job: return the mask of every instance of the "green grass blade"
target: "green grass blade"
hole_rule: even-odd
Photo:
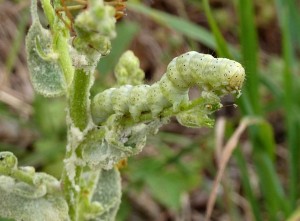
[[[6,71],[9,75],[10,74],[14,66],[19,52],[23,42],[23,40],[25,37],[26,31],[26,27],[28,23],[30,16],[29,10],[24,10],[21,15],[20,22],[18,25],[18,30],[17,34],[14,39],[12,45],[11,49],[6,60],[6,65],[5,63]]]
[[[259,207],[259,204],[257,200],[254,196],[254,192],[253,191],[249,180],[249,176],[248,172],[246,168],[246,162],[240,150],[238,150],[236,155],[235,155],[238,162],[241,173],[242,179],[242,184],[245,191],[246,197],[249,203],[254,217],[256,221],[262,221],[262,218]],[[219,29],[215,20],[212,15],[208,1],[209,0],[204,0],[203,2],[206,15],[211,29],[212,29],[217,45],[217,51],[219,55],[230,58],[232,57],[228,51],[227,44]],[[249,115],[254,115],[253,105],[249,99],[248,92],[244,90],[243,95],[239,103],[240,106],[244,113],[251,114]]]
[[[258,53],[257,39],[257,35],[256,31],[255,24],[253,9],[253,4],[251,0],[238,0],[238,10],[240,22],[240,37],[242,49],[242,58],[244,66],[246,71],[247,77],[247,83],[245,84],[245,88],[248,92],[251,103],[256,114],[261,113],[261,107],[259,99],[259,85],[258,64],[257,51]]]
[[[287,217],[290,213],[290,206],[288,201],[285,196],[282,186],[280,184],[279,179],[274,168],[273,163],[270,158],[266,153],[257,151],[255,154],[255,161],[259,178],[260,176],[261,187],[267,202],[265,205],[267,207],[269,219],[267,220],[282,220],[282,216]]]
[[[258,203],[252,190],[252,189],[249,178],[250,176],[247,170],[246,160],[242,153],[242,151],[238,148],[236,148],[235,153],[235,157],[237,161],[239,168],[241,172],[241,177],[244,191],[247,199],[251,207],[253,215],[256,221],[263,221],[260,211],[259,207],[259,203]]]
[[[208,0],[203,0],[203,4],[205,13],[209,23],[211,29],[215,38],[215,39],[217,46],[217,52],[220,58],[221,57],[232,58],[228,49],[227,44],[214,18],[213,17]]]
[[[288,145],[289,153],[289,196],[291,204],[292,209],[296,209],[296,202],[299,195],[299,184],[300,180],[299,171],[300,158],[299,153],[299,141],[298,137],[299,122],[295,113],[297,113],[294,100],[295,100],[296,90],[295,92],[294,78],[293,74],[295,70],[295,54],[293,42],[292,37],[293,32],[290,28],[290,23],[294,18],[289,5],[292,1],[277,0],[277,11],[279,15],[281,29],[282,35],[282,43],[284,58],[285,65],[284,72],[284,105],[286,118],[287,136]]]
[[[287,0],[283,2],[284,1],[280,0],[282,3],[286,5],[284,8],[287,7],[289,12],[287,15],[283,15],[280,19],[284,19],[283,16],[287,16],[288,19],[289,17],[289,26],[291,38],[291,41],[295,47],[296,45],[299,50],[300,46],[300,18],[299,7],[299,3],[296,2],[296,0]]]
[[[200,26],[181,18],[153,9],[146,7],[141,4],[136,3],[128,2],[128,9],[132,10],[136,12],[141,13],[151,18],[155,21],[164,26],[170,27],[178,32],[183,34],[191,39],[196,40],[200,42],[204,45],[208,47],[217,50],[217,44],[215,40],[213,35],[208,31]],[[238,53],[236,49],[232,45],[228,45],[229,51],[236,57],[238,57]]]
[[[266,126],[262,127],[252,127],[250,130],[251,138],[254,149],[256,169],[258,173],[260,184],[263,190],[263,195],[265,199],[265,204],[270,220],[278,220],[278,216],[281,210],[284,213],[285,217],[288,215],[289,209],[280,181],[275,171],[274,162],[274,156],[275,144],[272,136],[265,137],[265,130],[269,131],[270,127]],[[255,26],[254,11],[253,0],[238,0],[238,9],[240,21],[240,35],[242,47],[242,56],[247,75],[247,81],[245,87],[255,114],[262,115],[262,108],[260,100],[259,88],[260,84],[258,69],[258,47],[257,32]]]

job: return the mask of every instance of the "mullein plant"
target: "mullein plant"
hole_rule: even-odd
[[[34,167],[20,167],[16,157],[10,152],[0,152],[0,216],[22,221],[54,221],[114,220],[121,200],[121,180],[117,165],[125,159],[140,152],[146,144],[146,139],[149,134],[155,134],[161,126],[169,121],[170,117],[176,116],[180,124],[190,127],[213,126],[214,120],[207,116],[221,108],[220,97],[229,94],[239,95],[245,76],[244,69],[239,63],[226,59],[219,59],[195,52],[189,52],[173,59],[161,80],[150,86],[143,84],[144,72],[140,69],[138,58],[130,51],[124,52],[115,68],[116,86],[99,93],[90,100],[90,90],[94,82],[94,74],[95,68],[102,56],[109,54],[111,47],[111,39],[116,36],[115,28],[116,20],[124,14],[125,2],[121,0],[68,0],[40,0],[46,18],[49,24],[48,28],[42,27],[37,11],[37,0],[32,0],[31,10],[32,24],[26,38],[26,45],[31,81],[35,91],[46,97],[65,96],[67,105],[66,118],[68,137],[63,172],[60,180],[41,172],[35,172]],[[189,100],[188,93],[189,88],[196,85],[202,91],[200,97],[194,100]]]

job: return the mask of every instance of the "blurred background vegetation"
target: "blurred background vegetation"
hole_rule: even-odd
[[[242,95],[237,101],[232,97],[223,98],[224,109],[215,114],[216,122],[226,122],[223,136],[225,142],[231,136],[241,119],[247,116],[257,116],[265,119],[265,123],[252,126],[243,134],[227,168],[217,193],[217,201],[210,220],[233,221],[245,220],[261,221],[265,220],[278,221],[285,220],[300,221],[300,123],[299,94],[300,2],[295,0],[148,0],[140,1],[128,1],[127,15],[117,22],[118,37],[113,41],[113,48],[111,54],[101,59],[97,69],[95,85],[92,94],[114,85],[113,68],[121,54],[129,48],[140,58],[142,67],[145,71],[147,83],[152,83],[160,78],[172,58],[187,51],[192,50],[220,57],[227,57],[241,62],[245,68],[247,76]],[[209,197],[218,168],[220,157],[220,149],[216,148],[218,129],[190,129],[182,127],[174,120],[155,136],[148,139],[148,145],[141,154],[128,160],[128,166],[121,169],[123,180],[123,200],[117,221],[128,220],[132,221],[203,220]],[[66,144],[65,111],[65,102],[63,98],[46,99],[34,93],[30,83],[24,49],[24,38],[31,22],[28,9],[30,0],[0,0],[0,151],[8,150],[13,152],[18,156],[20,165],[29,165],[58,177],[61,172]],[[198,92],[192,89],[191,98]],[[234,107],[233,103],[238,103],[238,108]]]

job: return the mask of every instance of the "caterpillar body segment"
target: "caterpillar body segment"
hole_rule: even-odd
[[[162,81],[157,82],[150,87],[147,95],[146,98],[148,102],[149,108],[150,109],[153,116],[156,117],[157,117],[159,113],[161,113],[162,110],[168,107],[172,106],[173,103],[171,99],[168,99],[172,96],[168,96],[166,92],[168,91],[164,90],[168,85],[162,80],[164,80],[166,79],[164,75],[161,80]],[[172,93],[176,94],[176,91],[172,91]]]
[[[237,62],[229,59],[223,58],[215,58],[210,55],[198,53],[198,52],[191,51],[175,58],[171,62],[168,66],[167,75],[169,80],[173,83],[175,87],[180,87],[184,89],[187,89],[194,85],[196,85],[203,89],[207,91],[214,90],[217,94],[222,95],[229,93],[238,93],[242,86],[245,76],[245,72],[243,67]]]
[[[149,107],[152,106],[148,104],[147,94],[148,94],[150,87],[149,85],[139,85],[132,87],[130,93],[128,105],[129,103],[129,112],[134,120],[137,121],[138,121],[140,116],[142,112],[145,112],[150,110]]]
[[[133,87],[134,86],[128,85],[124,85],[123,87],[117,88],[112,92],[111,97],[112,107],[115,113],[117,114],[121,114],[128,113],[129,109],[129,100],[130,102],[129,96],[131,95],[131,91]]]
[[[92,106],[91,106],[93,114],[93,118],[94,122],[98,122],[97,123],[105,121],[113,112],[114,114],[113,106],[111,100],[111,96],[115,88],[111,88],[106,90],[105,90],[101,93],[96,95],[93,99]]]
[[[158,116],[165,108],[173,107],[174,112],[179,111],[181,106],[187,104],[189,101],[188,91],[193,86],[198,86],[202,92],[202,96],[206,96],[209,104],[209,98],[212,97],[218,98],[229,93],[240,95],[240,91],[245,77],[245,72],[243,67],[237,62],[223,58],[215,58],[210,55],[202,54],[197,52],[191,51],[173,59],[167,67],[167,71],[160,80],[152,85],[136,85],[138,86],[125,85],[118,88],[109,89],[95,96],[92,103],[92,113],[95,123],[100,124],[106,120],[111,114],[124,115],[129,115],[137,122],[140,116],[143,112],[150,112],[154,118]],[[193,118],[181,115],[181,121],[190,120],[189,124],[193,124],[193,119],[196,119],[198,115]],[[219,103],[219,99],[211,99],[211,103],[215,105]],[[202,113],[208,113],[206,110]]]

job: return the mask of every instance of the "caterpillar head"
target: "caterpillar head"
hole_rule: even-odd
[[[241,88],[242,88],[245,77],[245,71],[241,64],[235,61],[223,58],[217,58],[215,64],[216,68],[214,69],[219,73],[214,76],[215,80],[210,81],[212,82],[211,88],[208,88],[208,90],[212,90],[217,94],[221,96],[223,95],[230,94],[236,94],[238,98],[241,94]]]
[[[226,93],[237,94],[237,96],[238,98],[241,94],[241,88],[242,88],[245,77],[245,71],[241,64],[235,61],[229,60],[227,61],[231,61],[226,65],[223,70],[225,81],[224,79],[224,84],[225,88],[223,88],[224,92]]]

